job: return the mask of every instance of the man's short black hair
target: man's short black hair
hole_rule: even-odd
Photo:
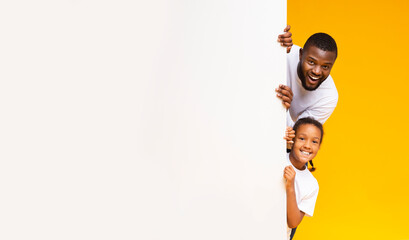
[[[306,49],[311,46],[314,46],[324,51],[336,52],[335,53],[337,57],[337,45],[334,39],[329,35],[325,33],[316,33],[311,36],[308,39],[305,43],[303,48]]]

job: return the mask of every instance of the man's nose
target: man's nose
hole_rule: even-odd
[[[315,66],[312,70],[315,75],[320,76],[321,74],[321,70],[320,66]]]

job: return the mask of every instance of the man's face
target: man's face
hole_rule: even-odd
[[[336,53],[334,52],[321,50],[315,46],[310,46],[305,49],[300,49],[300,61],[297,70],[298,75],[302,83],[303,87],[307,90],[312,91],[318,88],[323,81],[328,77],[336,59]]]

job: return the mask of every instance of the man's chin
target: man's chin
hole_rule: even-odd
[[[314,91],[318,88],[320,84],[319,84],[312,86],[308,86],[304,83],[302,83],[303,88],[308,91]]]

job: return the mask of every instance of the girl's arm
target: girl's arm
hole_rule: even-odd
[[[294,183],[295,175],[295,171],[292,166],[287,166],[284,170],[284,177],[286,180],[286,184],[287,206],[287,224],[289,228],[294,228],[298,226],[302,220],[305,214],[305,213],[299,210],[296,200],[295,190]]]

